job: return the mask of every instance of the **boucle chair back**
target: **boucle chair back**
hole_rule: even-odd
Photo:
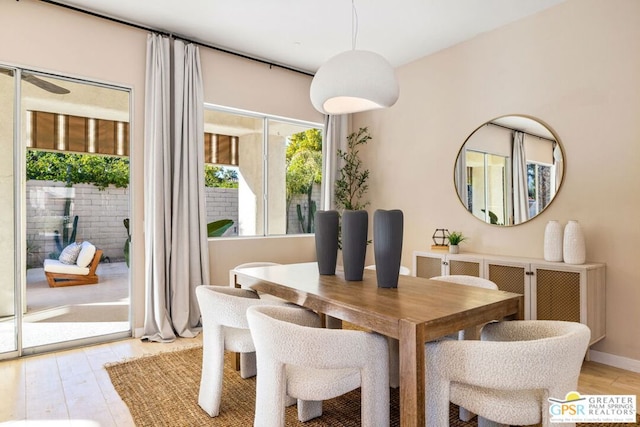
[[[322,401],[339,396],[361,386],[362,425],[375,427],[389,424],[388,350],[385,337],[371,332],[318,328],[319,320],[310,313],[286,307],[255,306],[248,309],[247,316],[256,348],[258,374],[255,419],[255,426],[284,426],[284,410],[286,394],[298,399],[298,416],[302,422],[322,415]]]
[[[497,290],[498,286],[493,282],[489,280],[484,278],[466,275],[446,275],[444,276],[438,276],[430,278],[433,280],[446,281],[446,282],[478,287]]]
[[[464,275],[447,275],[443,276],[432,277],[431,279],[451,283],[482,288],[496,290],[498,289],[497,284],[487,279],[474,276]],[[458,332],[458,334],[449,336],[449,338],[462,340],[472,338],[476,338],[480,327],[473,327]]]
[[[213,286],[204,285],[196,287],[196,294],[202,318],[203,338],[203,352],[202,371],[198,403],[211,417],[219,415],[222,386],[224,363],[224,350],[240,353],[240,370],[242,378],[248,378],[254,376],[256,372],[255,361],[255,349],[246,317],[247,308],[254,305],[274,304],[274,302],[261,300],[255,291],[221,286]]]
[[[524,425],[541,423],[545,426],[549,426],[548,397],[563,398],[570,391],[575,391],[581,367],[590,339],[590,330],[586,325],[574,322],[529,320],[490,323],[483,328],[481,341],[440,341],[426,344],[426,369],[428,426],[446,425],[448,421],[449,400],[479,415],[479,425],[495,425],[501,424]]]
[[[237,270],[248,268],[261,267],[278,265],[282,265],[274,262],[260,261],[254,262],[249,262],[237,265],[233,269],[229,270],[229,279],[230,283],[229,283],[231,287],[239,287],[241,286],[237,286],[236,274]],[[251,284],[245,285],[242,287],[245,288],[249,287]]]

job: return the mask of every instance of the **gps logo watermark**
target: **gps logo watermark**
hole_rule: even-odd
[[[553,398],[549,398],[550,405],[549,410],[551,417],[550,421],[553,423],[574,422],[599,422],[603,423],[614,422],[636,422],[636,395],[581,395],[576,391],[567,393],[564,400]]]

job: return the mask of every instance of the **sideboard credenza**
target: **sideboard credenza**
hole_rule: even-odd
[[[468,275],[486,278],[497,284],[499,289],[524,295],[525,319],[540,320],[562,320],[579,322],[588,325],[592,334],[590,345],[605,337],[605,263],[568,264],[561,262],[551,262],[540,259],[503,256],[472,253],[451,254],[437,251],[414,251],[413,256],[413,271],[416,276],[428,278],[443,275]]]

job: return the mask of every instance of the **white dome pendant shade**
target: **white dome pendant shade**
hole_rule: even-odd
[[[399,96],[399,88],[394,69],[385,58],[374,52],[358,50],[349,50],[334,56],[321,66],[313,78],[310,89],[310,98],[315,109],[324,114],[335,115],[353,113],[382,108],[387,108],[395,104]]]

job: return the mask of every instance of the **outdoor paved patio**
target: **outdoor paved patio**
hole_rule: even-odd
[[[27,274],[26,304],[27,310],[23,317],[23,347],[25,348],[130,330],[129,313],[129,269],[123,261],[115,263],[102,263],[98,266],[97,273],[100,279],[99,284],[51,288],[48,285],[42,268],[28,269]],[[0,352],[12,350],[14,333],[14,321],[9,319],[0,319]]]

